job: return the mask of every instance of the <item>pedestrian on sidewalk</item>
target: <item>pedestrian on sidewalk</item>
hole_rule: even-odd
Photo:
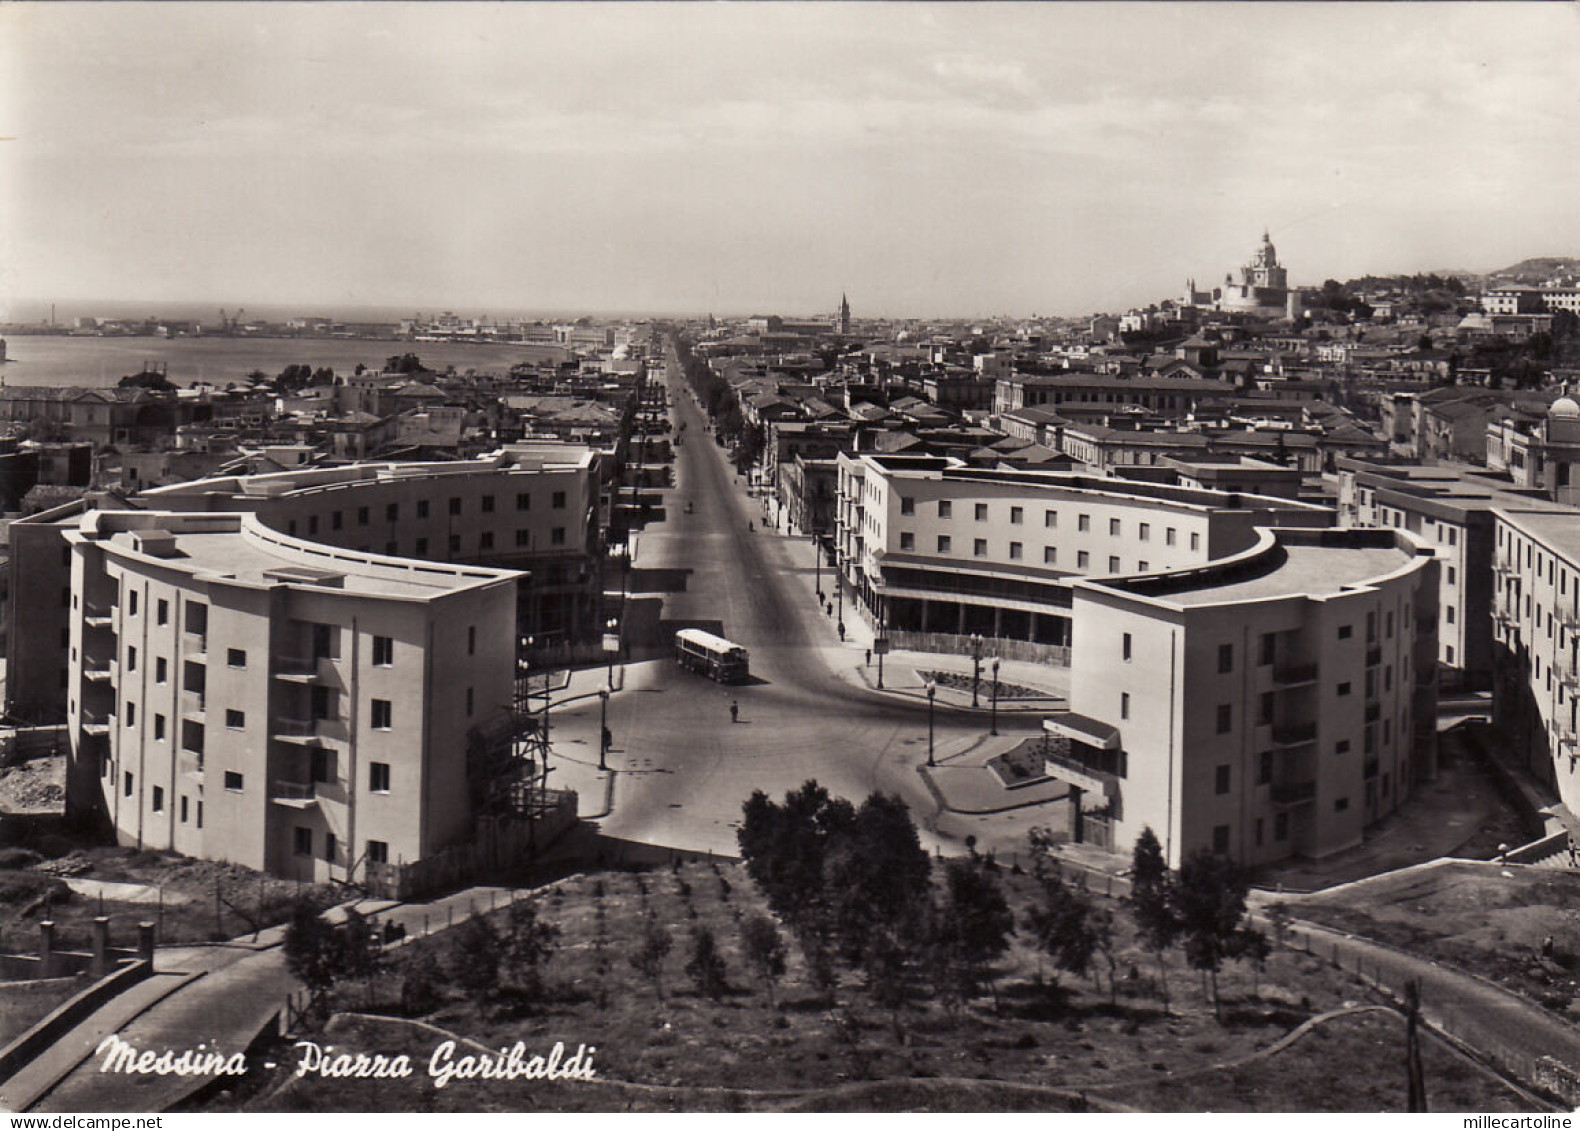
[[[865,665],[870,667],[871,663],[872,651],[870,647],[865,650]]]
[[[739,710],[737,701],[732,700],[729,708],[732,724],[738,722],[738,712]]]

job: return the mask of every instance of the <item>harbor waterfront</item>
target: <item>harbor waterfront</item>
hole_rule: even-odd
[[[165,369],[167,378],[178,385],[244,383],[249,373],[258,369],[272,377],[292,363],[331,368],[338,374],[351,374],[359,364],[378,370],[391,355],[415,352],[429,368],[442,372],[452,366],[461,374],[470,369],[502,373],[519,362],[533,363],[561,352],[558,346],[534,343],[464,343],[379,339],[228,337],[197,337],[25,335],[7,334],[9,360],[0,369],[0,381],[9,386],[57,386],[112,387],[123,377],[150,367]]]

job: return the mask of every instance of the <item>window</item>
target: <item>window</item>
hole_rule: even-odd
[[[381,699],[372,699],[371,704],[371,726],[375,729],[390,729],[392,725],[392,701]]]
[[[1043,556],[1043,563],[1051,565],[1056,564],[1057,560],[1057,552],[1056,547],[1044,547]]]
[[[557,491],[552,493],[551,500],[551,509],[565,509],[566,505],[566,492],[562,491]]]
[[[947,535],[941,535],[937,537],[937,553],[951,553],[951,537]]]
[[[452,534],[448,536],[448,553],[452,555],[459,554],[461,547],[461,538],[459,534]]]
[[[152,788],[152,801],[151,808],[154,813],[162,813],[164,810],[164,791],[163,787],[157,785]]]
[[[1020,506],[1012,506],[1010,509],[1010,522],[1017,525],[1023,523],[1024,508]]]
[[[332,864],[336,862],[337,854],[337,838],[333,832],[325,832],[323,859]]]
[[[566,531],[564,527],[555,527],[551,529],[551,546],[562,546],[566,544]]]
[[[1023,557],[1023,545],[1019,542],[1011,542],[1009,545],[1009,556],[1011,560],[1021,560]]]
[[[973,543],[973,552],[975,557],[983,557],[987,556],[987,539],[975,539]]]
[[[1086,551],[1078,551],[1077,562],[1078,569],[1084,570],[1089,567],[1089,553]]]
[[[387,793],[390,789],[390,767],[388,763],[372,761],[369,767],[369,789],[373,792]]]
[[[188,822],[189,808],[189,798],[185,795],[180,796],[179,815],[180,823],[185,824]]]
[[[1087,533],[1090,529],[1090,516],[1085,514],[1078,515],[1078,531]]]
[[[1227,765],[1220,765],[1215,768],[1215,793],[1221,795],[1229,793],[1231,780],[1231,767]]]
[[[915,499],[907,497],[900,497],[899,501],[900,505],[900,512],[901,516],[914,516],[915,512]]]
[[[1057,512],[1053,510],[1045,510],[1045,528],[1053,529],[1057,527]]]
[[[1351,683],[1347,681],[1337,684],[1336,694],[1340,697],[1344,697],[1350,695],[1351,691]]]
[[[134,790],[134,775],[129,771],[123,773],[123,796],[128,797],[133,796]]]
[[[974,509],[975,521],[987,521],[988,517],[988,505],[985,503],[976,503]]]
[[[239,730],[245,728],[245,714],[243,711],[234,709],[227,709],[225,715],[227,729]]]
[[[1149,571],[1150,567],[1149,561],[1145,560],[1140,560],[1137,564],[1138,571],[1144,573]]]
[[[518,548],[530,546],[530,531],[526,529],[518,529],[515,533],[515,544]]]
[[[155,741],[163,741],[166,736],[166,717],[162,714],[156,713],[154,717],[154,732],[153,736]]]
[[[233,792],[242,792],[244,788],[244,775],[238,772],[232,771],[225,771],[223,781],[225,790]]]
[[[430,509],[430,505],[429,500],[425,499],[417,500],[416,507],[416,517],[419,519],[425,519],[429,517]]]
[[[331,526],[333,530],[338,531],[343,528],[343,513],[337,510],[331,513]]]
[[[448,500],[449,514],[453,516],[458,516],[462,514],[462,499],[458,497],[453,497]]]
[[[474,692],[474,688],[470,687],[466,688],[465,703],[465,712],[468,717],[473,716],[475,703]]]
[[[1165,541],[1166,545],[1171,547],[1176,545],[1176,528],[1172,527],[1167,527],[1165,531]]]
[[[1342,797],[1335,800],[1333,808],[1335,812],[1343,812],[1347,810],[1349,805],[1349,801],[1347,797]]]
[[[372,639],[372,662],[374,666],[387,667],[392,665],[393,659],[393,641],[391,637],[375,635]]]
[[[393,523],[399,521],[399,506],[398,502],[392,502],[386,505],[386,521]]]
[[[911,532],[901,532],[899,537],[900,549],[903,551],[909,551],[914,550],[915,535]]]
[[[1336,755],[1342,755],[1348,753],[1351,745],[1348,739],[1344,740],[1338,740],[1335,744],[1334,750]]]
[[[126,723],[127,727],[133,727],[136,723],[136,704],[131,701],[127,701],[125,705]]]
[[[1274,755],[1272,751],[1262,751],[1258,757],[1257,785],[1268,785],[1272,779]]]
[[[1264,835],[1264,818],[1257,817],[1254,823],[1254,845],[1259,848],[1263,845]]]
[[[516,506],[518,511],[527,511],[531,509],[531,497],[530,493],[522,492],[517,494],[516,499]]]
[[[310,536],[316,536],[318,533],[319,520],[317,515],[309,516],[308,529]]]
[[[196,808],[196,820],[195,824],[197,829],[202,829],[204,822],[204,801],[198,800]]]
[[[241,649],[229,648],[227,651],[227,666],[233,668],[244,669],[246,666],[246,651]]]
[[[1394,612],[1388,611],[1385,617],[1385,636],[1390,639],[1393,637],[1394,627]]]
[[[1452,587],[1456,582],[1456,568],[1450,565],[1447,569],[1447,584]],[[1390,612],[1389,616],[1390,624],[1392,615]]]
[[[135,646],[128,646],[127,653],[127,671],[132,672],[136,671],[137,661],[137,650]]]
[[[1121,533],[1121,520],[1116,518],[1109,519],[1109,536],[1119,536]]]
[[[1217,666],[1219,674],[1226,674],[1233,671],[1233,644],[1220,644],[1217,651]]]
[[[1141,522],[1138,528],[1138,534],[1140,541],[1145,542],[1150,540],[1150,524],[1145,522]]]
[[[1122,692],[1120,698],[1120,716],[1121,720],[1128,720],[1130,716],[1130,694],[1127,692]]]
[[[1453,606],[1445,606],[1445,615],[1446,623],[1451,625],[1455,623],[1455,610]],[[1551,635],[1551,619],[1548,620],[1549,635]]]
[[[313,837],[311,827],[295,826],[293,830],[293,846],[295,855],[302,856],[311,856]]]
[[[1266,633],[1259,636],[1259,656],[1258,660],[1259,666],[1266,666],[1274,663],[1276,640],[1275,634]]]
[[[468,655],[475,655],[476,639],[476,630],[475,626],[468,626],[467,633],[467,645]]]
[[[1287,812],[1279,812],[1275,814],[1275,830],[1274,835],[1276,841],[1283,841],[1288,839],[1288,833],[1289,821]]]
[[[1117,573],[1121,571],[1120,557],[1111,555],[1108,559],[1108,573]]]
[[[1271,725],[1273,721],[1275,696],[1271,691],[1258,695],[1257,725],[1263,726]]]
[[[1352,636],[1352,625],[1339,625],[1337,631],[1337,638],[1341,640],[1350,639]]]
[[[1124,633],[1122,636],[1122,659],[1127,662],[1132,660],[1133,650],[1133,642],[1131,633]]]
[[[169,601],[161,598],[156,605],[156,623],[161,626],[167,624],[169,613]]]
[[[1197,552],[1200,548],[1200,535],[1196,532],[1192,532],[1190,535],[1190,549]]]
[[[357,516],[358,524],[364,526],[368,524],[370,520],[370,507],[363,506],[358,508]]]
[[[139,595],[137,591],[131,590],[128,596],[128,615],[135,616],[138,612],[138,601]]]
[[[942,519],[952,518],[952,502],[948,500],[940,500],[938,503],[938,517]]]
[[[1227,855],[1230,850],[1230,825],[1214,825],[1213,832],[1213,853],[1220,855]]]
[[[1216,709],[1216,733],[1225,734],[1230,732],[1232,728],[1232,704],[1219,704]]]
[[[388,862],[388,846],[386,842],[369,839],[367,843],[366,857],[369,863],[384,864]]]

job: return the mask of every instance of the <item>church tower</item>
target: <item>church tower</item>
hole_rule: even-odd
[[[851,313],[846,295],[842,293],[842,297],[839,309],[837,321],[838,332],[843,335],[848,335],[851,331]]]

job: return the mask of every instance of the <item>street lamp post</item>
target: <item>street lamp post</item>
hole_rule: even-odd
[[[619,652],[620,645],[618,633],[619,621],[615,618],[611,618],[606,621],[606,631],[603,642],[603,649],[606,655],[608,664],[607,683],[609,689],[613,690],[613,668],[615,660]]]
[[[997,702],[999,690],[999,680],[1000,660],[997,656],[991,660],[992,682],[992,708],[990,734],[997,737],[996,718]]]
[[[599,767],[600,771],[607,771],[606,757],[609,745],[609,734],[607,726],[607,706],[610,694],[608,690],[602,689],[598,692],[601,706],[600,723],[600,754]]]
[[[928,766],[933,768],[936,764],[935,759],[934,732],[934,702],[936,694],[936,683],[929,679],[926,683],[926,691],[928,702]]]
[[[815,588],[818,603],[821,608],[823,600],[823,592],[821,588],[821,558],[818,537],[818,532],[814,526],[811,533],[814,550]]]
[[[984,638],[978,633],[972,635],[969,639],[969,644],[973,660],[973,695],[972,704],[973,708],[979,707],[979,691],[982,650],[984,646]]]

